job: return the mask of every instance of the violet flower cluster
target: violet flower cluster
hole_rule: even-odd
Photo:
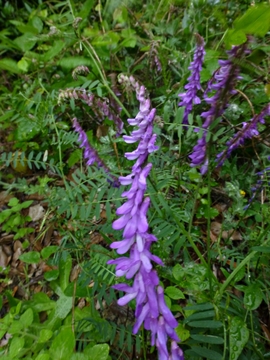
[[[218,166],[222,166],[222,165],[227,157],[228,158],[235,149],[244,144],[245,140],[250,139],[255,136],[259,136],[258,125],[259,123],[264,124],[265,120],[264,119],[265,116],[270,116],[270,104],[268,104],[260,113],[256,115],[247,123],[248,122],[243,122],[242,125],[243,126],[242,130],[238,131],[231,140],[226,143],[227,147],[224,151],[217,155],[217,158]]]
[[[177,344],[179,340],[175,330],[178,324],[165,302],[163,289],[159,284],[159,277],[152,263],[163,265],[162,260],[150,252],[152,243],[157,241],[156,237],[148,231],[147,213],[150,203],[150,198],[145,196],[147,185],[146,180],[153,165],[147,162],[148,155],[159,148],[155,145],[156,136],[153,132],[153,123],[156,109],[150,109],[150,100],[146,98],[145,89],[142,85],[137,92],[137,98],[140,103],[140,111],[134,119],[128,119],[129,124],[138,128],[130,134],[122,136],[126,144],[139,143],[137,149],[131,152],[126,152],[125,157],[129,160],[136,160],[130,175],[118,177],[121,185],[130,185],[129,190],[123,192],[121,196],[127,198],[126,202],[118,208],[116,213],[120,216],[112,225],[115,230],[123,230],[123,240],[111,243],[111,248],[115,249],[118,254],[122,255],[129,252],[129,256],[122,256],[114,260],[111,260],[107,263],[116,265],[116,276],[125,276],[127,280],[134,279],[131,285],[123,283],[112,286],[117,290],[122,291],[126,294],[117,301],[122,307],[135,298],[136,302],[135,316],[136,320],[133,330],[135,335],[142,325],[151,332],[151,345],[157,347],[160,360],[184,360],[183,353]],[[169,354],[167,347],[167,340],[171,338],[171,353]]]
[[[204,57],[206,53],[204,49],[204,41],[202,37],[198,34],[196,34],[197,44],[193,59],[193,60],[188,68],[191,72],[191,74],[188,78],[188,82],[184,87],[187,91],[178,95],[182,99],[178,104],[180,107],[183,106],[185,107],[183,118],[183,124],[188,124],[188,116],[191,112],[194,105],[200,104],[201,100],[197,95],[197,91],[201,90],[200,77],[200,73],[202,69],[202,65],[204,60]]]
[[[76,118],[73,118],[72,121],[74,130],[79,134],[79,138],[78,140],[80,143],[80,147],[85,149],[84,150],[84,159],[86,160],[86,164],[89,166],[93,165],[95,163],[97,164],[98,168],[103,168],[104,170],[108,175],[108,182],[114,186],[115,187],[119,187],[119,182],[117,178],[110,174],[110,170],[109,169],[101,159],[98,154],[96,150],[90,145],[86,134],[81,127],[78,122]]]
[[[206,137],[210,126],[214,120],[221,116],[227,107],[230,96],[236,94],[235,88],[236,82],[240,79],[239,72],[239,67],[236,60],[240,60],[246,52],[246,43],[239,46],[234,46],[228,53],[228,60],[219,60],[220,68],[215,73],[211,80],[208,83],[204,96],[204,100],[211,106],[209,110],[203,112],[201,115],[205,120],[202,126],[203,131],[202,136],[198,141],[196,146],[193,148],[193,152],[190,156],[192,167],[200,166],[201,174],[205,174],[208,168],[207,147]],[[196,81],[194,77],[192,87],[195,88],[194,82]],[[198,78],[198,87],[200,86],[199,83],[200,80]],[[212,95],[213,91],[215,95]]]
[[[59,104],[63,99],[69,98],[72,99],[79,99],[84,100],[86,104],[90,107],[94,113],[96,117],[95,122],[100,123],[105,120],[106,116],[110,120],[114,122],[116,127],[116,136],[120,136],[123,130],[123,123],[119,115],[121,111],[121,108],[115,105],[115,100],[102,99],[96,96],[92,93],[88,92],[84,89],[77,88],[79,89],[71,89],[61,90],[58,99]]]

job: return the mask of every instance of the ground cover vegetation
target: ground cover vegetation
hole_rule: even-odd
[[[1,359],[74,360],[158,359],[163,360],[255,360],[270,358],[269,265],[270,243],[269,226],[269,135],[270,108],[269,51],[270,9],[268,1],[152,0],[14,1],[1,1],[0,62],[1,77],[0,88],[0,351]]]

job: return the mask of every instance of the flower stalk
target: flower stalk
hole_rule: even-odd
[[[163,289],[159,284],[159,277],[152,264],[164,265],[160,258],[151,253],[151,245],[158,240],[154,235],[150,233],[147,218],[147,212],[150,205],[150,198],[145,196],[147,185],[146,180],[152,168],[152,164],[147,162],[149,154],[157,150],[156,141],[156,136],[153,132],[153,123],[156,110],[151,108],[150,101],[146,96],[146,89],[142,86],[137,88],[137,98],[140,104],[140,111],[134,119],[128,119],[129,124],[138,128],[130,134],[122,136],[126,144],[139,143],[137,149],[131,152],[126,152],[125,157],[129,160],[135,160],[131,173],[126,176],[120,176],[119,180],[122,185],[130,185],[129,190],[123,192],[121,196],[127,198],[126,202],[116,210],[120,217],[114,221],[112,227],[116,230],[123,230],[123,240],[111,243],[111,248],[121,255],[130,252],[128,256],[122,256],[114,260],[111,260],[107,263],[116,265],[116,277],[124,276],[128,280],[133,279],[132,285],[123,282],[112,287],[117,290],[122,291],[126,294],[117,301],[120,306],[124,306],[135,298],[136,304],[135,314],[136,320],[133,330],[135,335],[142,325],[151,332],[151,346],[156,345],[160,360],[184,360],[183,353],[177,344],[179,339],[174,329],[179,325],[165,302]],[[167,340],[171,338],[171,355],[167,348]]]

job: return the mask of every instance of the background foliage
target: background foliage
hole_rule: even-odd
[[[139,107],[134,94],[117,82],[119,74],[131,75],[147,88],[153,107],[158,108],[155,124],[160,150],[152,155],[153,166],[148,187],[151,203],[149,220],[152,231],[159,239],[153,250],[165,263],[165,267],[157,269],[164,286],[167,302],[179,322],[177,330],[186,359],[198,360],[207,359],[253,360],[270,358],[269,310],[269,227],[268,170],[259,176],[255,174],[268,166],[269,146],[268,118],[261,127],[259,135],[234,152],[221,168],[216,169],[214,159],[237,130],[269,101],[269,45],[270,9],[266,2],[197,0],[149,0],[142,2],[131,0],[29,1],[0,1],[1,14],[0,49],[1,54],[0,111],[0,226],[0,287],[1,291],[0,348],[1,359],[73,359],[156,359],[156,350],[150,347],[147,334],[143,332],[136,336],[131,333],[134,320],[132,307],[119,307],[116,302],[118,294],[109,286],[119,281],[114,275],[113,267],[105,263],[117,255],[108,247],[115,238],[120,240],[121,234],[110,227],[117,208],[121,203],[121,189],[110,187],[103,170],[86,166],[70,120],[76,116],[87,133],[89,140],[115,175],[125,174],[130,166],[123,155],[126,150],[121,139],[116,137],[112,119],[101,114],[97,106],[89,107],[84,101],[69,94],[84,89],[98,100],[105,99],[110,106],[121,105],[121,117],[128,133],[126,118],[136,116]],[[192,129],[201,122],[202,103],[190,118],[187,131],[182,126],[183,109],[178,107],[178,94],[182,91],[187,79],[195,45],[194,33],[199,33],[206,41],[206,57],[202,73],[203,89],[218,67],[218,59],[226,59],[226,50],[245,41],[249,35],[251,54],[240,64],[242,79],[221,121],[212,131],[211,155],[212,161],[208,175],[202,177],[197,169],[189,167],[188,157],[199,136]],[[77,66],[88,66],[89,74],[76,70]]]

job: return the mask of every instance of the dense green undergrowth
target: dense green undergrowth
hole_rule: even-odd
[[[153,166],[148,183],[148,194],[151,200],[148,219],[151,230],[158,239],[152,250],[166,265],[157,267],[168,305],[179,323],[177,330],[186,360],[255,360],[270,358],[269,273],[269,226],[268,171],[255,175],[269,166],[269,116],[259,127],[260,133],[233,152],[220,168],[216,168],[215,158],[239,129],[269,102],[269,48],[270,8],[267,2],[191,0],[149,0],[142,2],[132,0],[38,1],[27,0],[23,5],[18,1],[1,1],[0,62],[1,77],[0,92],[0,264],[1,268],[0,283],[0,359],[75,360],[157,359],[156,349],[151,347],[147,331],[132,334],[135,302],[122,308],[116,304],[120,294],[110,287],[120,282],[108,260],[118,256],[109,246],[113,241],[122,239],[120,232],[112,229],[115,212],[122,202],[121,194],[123,189],[111,186],[104,171],[94,166],[87,167],[71,122],[77,118],[92,144],[115,177],[129,174],[130,164],[123,154],[129,150],[117,131],[113,120],[118,113],[124,123],[124,133],[129,134],[131,130],[126,120],[138,113],[138,103],[132,89],[118,81],[122,74],[133,77],[146,88],[153,107],[157,108],[154,130],[158,137],[159,150],[151,155]],[[226,59],[226,51],[245,42],[248,36],[250,52],[239,64],[242,79],[237,83],[237,92],[230,97],[230,104],[220,119],[212,124],[209,150],[210,166],[207,174],[202,176],[197,168],[189,166],[189,156],[199,136],[193,129],[202,125],[200,114],[207,106],[204,101],[196,107],[186,128],[182,126],[183,108],[177,106],[190,72],[188,68],[196,45],[195,32],[204,37],[206,53],[201,78],[203,91],[219,66],[218,59]],[[84,92],[95,97],[89,107],[80,95]],[[107,104],[111,114],[103,114],[101,103]],[[43,209],[42,216],[35,216],[38,206]]]

